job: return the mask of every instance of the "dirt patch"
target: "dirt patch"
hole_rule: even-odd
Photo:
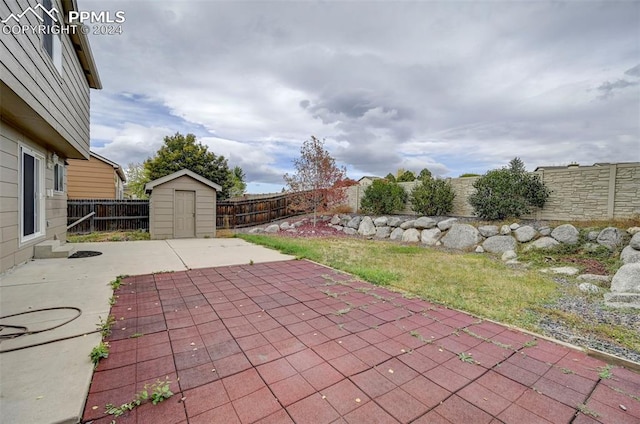
[[[298,226],[295,230],[289,231],[287,230],[278,232],[278,235],[294,238],[303,238],[326,237],[348,237],[348,235],[343,232],[331,227],[329,222],[318,220],[315,226],[314,226],[312,221],[304,220],[302,225]]]
[[[569,263],[581,266],[584,273],[589,274],[604,275],[608,275],[607,269],[605,265],[596,259],[586,258],[563,258],[558,260],[561,262]]]

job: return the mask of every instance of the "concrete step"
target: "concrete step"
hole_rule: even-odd
[[[67,258],[75,252],[75,246],[68,244],[61,245],[59,240],[47,240],[35,246],[34,253],[34,258],[37,259],[62,258]]]

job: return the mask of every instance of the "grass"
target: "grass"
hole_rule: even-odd
[[[622,325],[608,324],[596,324],[578,315],[556,310],[551,306],[566,290],[554,282],[551,275],[539,273],[535,265],[530,268],[512,268],[490,255],[446,251],[439,249],[427,249],[417,246],[405,246],[390,242],[345,238],[299,239],[274,236],[241,234],[237,237],[301,258],[306,258],[355,275],[366,281],[391,288],[482,317],[534,331],[540,331],[538,324],[543,317],[551,317],[583,333],[603,338],[635,351],[640,351],[640,334]],[[553,253],[540,254],[539,258],[551,255],[552,259],[567,252]]]
[[[97,242],[127,241],[150,240],[150,236],[149,232],[136,230],[134,231],[125,231],[103,232],[95,232],[87,234],[67,234],[67,242],[74,243]]]

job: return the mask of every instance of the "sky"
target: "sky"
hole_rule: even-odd
[[[103,87],[91,93],[91,149],[125,167],[154,155],[167,135],[192,133],[215,154],[227,157],[229,165],[243,168],[250,193],[277,192],[284,186],[283,173],[293,172],[293,159],[299,156],[301,143],[312,135],[325,140],[325,147],[351,178],[394,173],[400,168],[418,172],[425,167],[438,177],[456,177],[464,173],[481,173],[508,165],[509,160],[519,156],[530,171],[539,166],[640,161],[640,2],[636,1],[250,1],[110,1],[78,0],[79,10],[125,12],[121,35],[88,35]]]

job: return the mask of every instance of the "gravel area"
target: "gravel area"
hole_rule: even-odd
[[[588,296],[583,294],[577,295],[572,293],[572,287],[576,284],[565,278],[559,277],[553,279],[558,283],[563,294],[548,308],[575,314],[594,324],[606,324],[619,325],[634,329],[640,334],[640,313],[634,310],[609,308],[604,303],[602,294]],[[586,347],[599,350],[640,364],[640,352],[628,349],[610,341],[595,337],[590,334],[584,334],[574,328],[569,327],[563,323],[545,316],[539,324],[544,335],[582,347]]]

